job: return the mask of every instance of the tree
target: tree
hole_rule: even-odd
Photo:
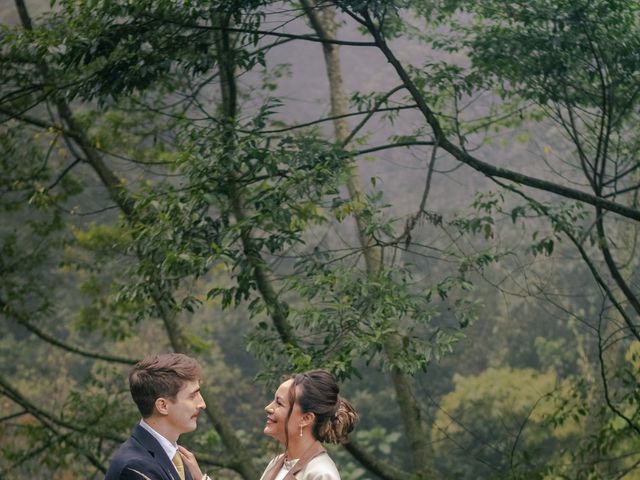
[[[192,442],[206,452],[203,460],[251,479],[258,475],[256,425],[226,412],[253,397],[245,380],[257,369],[268,386],[278,373],[318,366],[331,369],[351,386],[396,441],[392,453],[380,458],[371,442],[381,427],[366,420],[346,450],[368,471],[384,479],[432,478],[474,468],[474,462],[504,464],[510,453],[433,459],[439,417],[456,385],[454,373],[480,368],[464,355],[471,351],[507,372],[512,363],[549,362],[549,355],[568,360],[562,381],[587,373],[590,381],[558,396],[567,409],[518,444],[534,449],[545,435],[556,448],[541,465],[517,471],[527,476],[550,470],[572,447],[560,431],[565,417],[587,410],[595,415],[576,435],[598,439],[580,447],[590,465],[610,464],[609,474],[635,470],[635,463],[615,462],[616,454],[633,450],[639,432],[637,390],[624,355],[632,338],[638,339],[637,270],[632,240],[638,233],[636,133],[639,64],[637,7],[631,2],[541,2],[507,5],[497,2],[276,2],[64,2],[33,25],[25,4],[16,2],[22,26],[3,28],[2,140],[5,151],[2,201],[8,219],[3,234],[2,313],[12,332],[7,348],[28,332],[65,353],[65,376],[78,382],[48,401],[37,402],[31,378],[47,371],[2,370],[1,394],[10,401],[10,413],[1,420],[20,441],[4,455],[3,474],[30,468],[25,452],[44,456],[52,473],[67,465],[53,454],[80,450],[86,459],[81,476],[97,475],[135,417],[131,409],[105,419],[122,397],[123,366],[134,361],[132,353],[171,347],[215,363],[206,423]],[[305,45],[322,49],[328,84],[330,115],[291,123],[291,102],[277,84],[285,67],[271,65]],[[500,340],[479,333],[513,328],[512,339],[529,338],[514,316],[517,307],[528,327],[537,315],[530,302],[554,314],[544,320],[537,346],[518,358],[491,351]],[[340,54],[349,48],[377,61],[386,81],[348,95]],[[360,157],[376,154],[395,161],[417,155],[421,178],[405,180],[411,187],[399,192],[384,188],[394,172],[370,176]],[[489,139],[521,129],[529,134],[520,141],[544,143],[541,167],[525,173]],[[247,349],[255,358],[228,365],[229,350],[207,330],[229,340],[229,330],[247,334]],[[252,320],[233,319],[236,329],[202,317],[210,305],[247,310]],[[480,433],[488,419],[460,414],[460,428]],[[499,294],[515,303],[512,311],[481,302]],[[67,422],[69,407],[78,412],[85,401],[95,406],[77,422]],[[405,45],[420,45],[416,65],[398,55]],[[520,375],[500,375],[512,396],[519,388]],[[587,340],[567,318],[577,319],[592,330]],[[468,191],[455,192],[447,180],[470,181]],[[90,224],[80,204],[96,203]],[[514,146],[529,164],[541,157]],[[240,396],[218,395],[230,381]],[[516,395],[525,409],[534,407],[526,396]],[[573,355],[564,356],[556,345],[569,345]],[[469,340],[451,355],[466,330]],[[10,423],[29,414],[28,426]],[[322,131],[326,122],[333,122],[333,136]],[[560,272],[570,273],[570,281],[552,278]],[[477,378],[493,379],[491,368]],[[505,339],[506,350],[521,348]],[[350,466],[351,475],[368,475]],[[206,434],[209,423],[219,436]],[[506,287],[498,277],[515,281]]]

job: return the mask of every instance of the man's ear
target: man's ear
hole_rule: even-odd
[[[162,397],[160,397],[156,399],[154,403],[155,409],[160,415],[164,416],[168,414],[168,406],[169,402],[166,398]]]

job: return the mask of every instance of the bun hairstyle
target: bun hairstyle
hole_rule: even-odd
[[[342,443],[346,441],[349,433],[353,430],[358,420],[358,414],[349,402],[339,395],[339,388],[333,375],[323,370],[314,370],[294,375],[292,387],[289,391],[289,400],[291,408],[297,400],[303,414],[311,411],[315,416],[315,421],[312,428],[313,437],[322,442],[333,443]],[[300,387],[297,393],[296,387]]]

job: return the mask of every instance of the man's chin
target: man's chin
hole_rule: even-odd
[[[197,428],[197,419],[193,419],[191,423],[187,426],[185,426],[185,430],[184,433],[192,432],[196,430]]]

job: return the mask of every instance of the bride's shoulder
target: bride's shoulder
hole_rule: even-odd
[[[273,468],[280,460],[284,455],[284,453],[282,453],[272,458],[266,467],[262,477],[264,478],[264,474]]]

